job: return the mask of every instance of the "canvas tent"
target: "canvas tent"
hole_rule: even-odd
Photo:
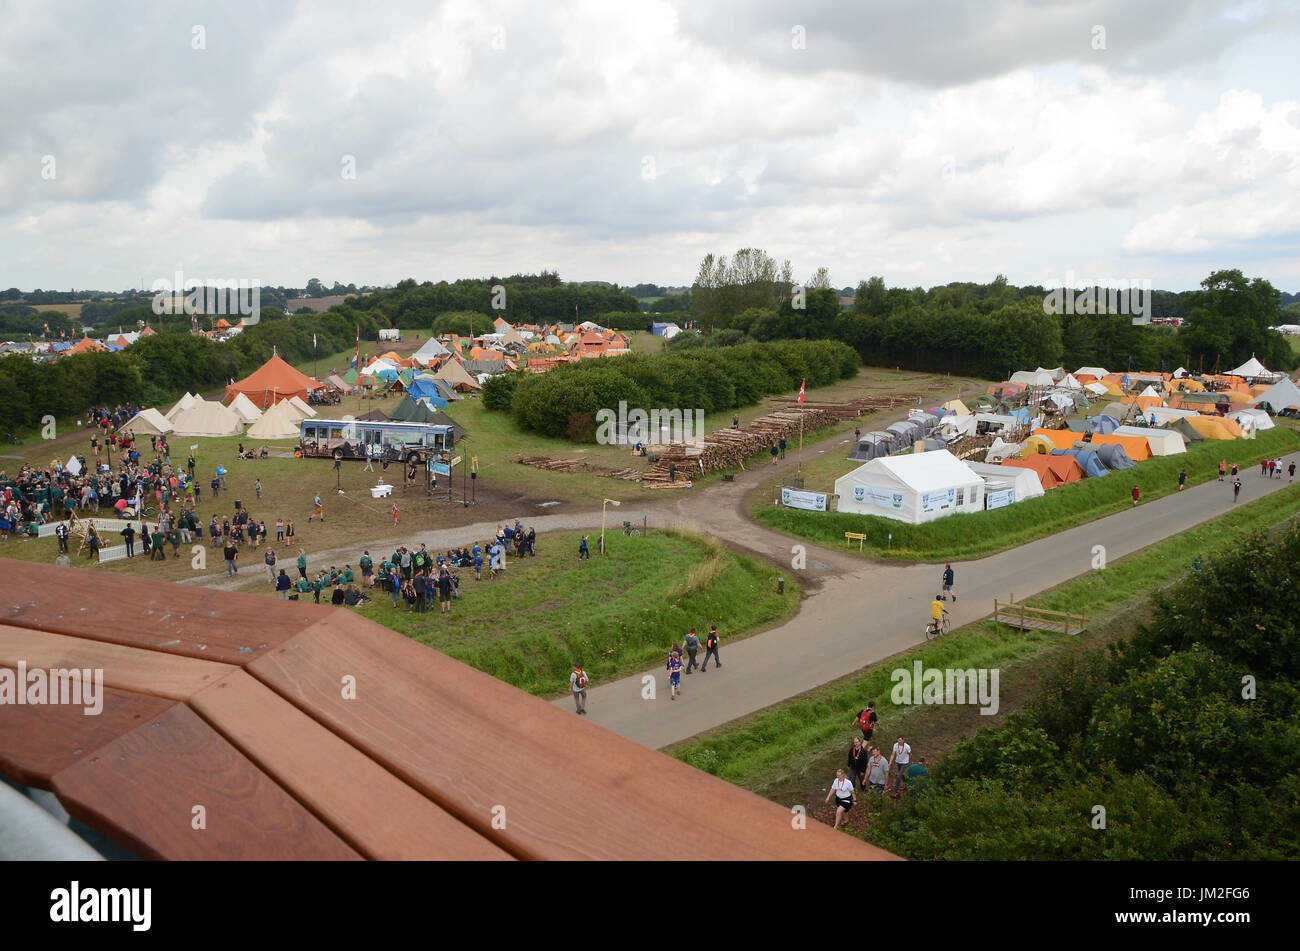
[[[1154,418],[1156,426],[1164,426],[1179,418],[1193,417],[1201,415],[1194,410],[1189,410],[1170,407],[1153,407],[1145,413],[1148,419]]]
[[[1229,371],[1226,375],[1236,376],[1249,380],[1262,379],[1271,381],[1275,378],[1275,374],[1265,368],[1252,353],[1251,358],[1236,369]]]
[[[457,389],[480,389],[480,384],[457,360],[449,360],[439,369],[435,375],[437,379],[445,381]]]
[[[292,419],[295,423],[303,419],[309,418],[309,414],[301,410],[292,400],[284,399],[276,403],[275,407],[283,407],[283,411],[288,418]]]
[[[1186,452],[1185,442],[1180,433],[1171,430],[1151,427],[1138,427],[1124,426],[1116,430],[1114,434],[1120,436],[1138,437],[1146,440],[1152,456],[1162,456],[1178,454]]]
[[[1039,477],[1042,487],[1047,490],[1082,479],[1085,474],[1075,458],[1068,455],[1048,455],[1032,454],[1023,459],[1007,459],[1003,464],[1007,466],[1033,469]]]
[[[317,415],[316,410],[309,405],[305,400],[295,395],[291,397],[288,401],[294,407],[305,417],[313,417]]]
[[[1012,374],[1008,382],[1041,387],[1054,385],[1056,381],[1049,371],[1035,370],[1037,371],[1019,371]]]
[[[1083,390],[1097,396],[1104,396],[1109,395],[1109,388],[1103,384],[1098,383],[1094,381],[1084,384]]]
[[[967,462],[968,466],[985,480],[986,507],[999,507],[1005,502],[1016,503],[1044,495],[1044,490],[1039,476],[1033,469],[976,462]],[[1000,493],[1011,491],[1010,498],[999,497]]]
[[[190,408],[200,397],[191,394],[187,391],[164,415],[169,420],[174,420],[179,413]]]
[[[247,434],[250,438],[260,440],[283,439],[296,437],[300,434],[299,419],[291,413],[292,405],[288,400],[282,400],[263,413],[261,418],[249,427]]]
[[[1206,438],[1196,429],[1191,424],[1192,417],[1183,417],[1172,420],[1166,427],[1170,430],[1178,432],[1184,439],[1185,443],[1191,443],[1203,441]]]
[[[173,424],[155,408],[147,408],[139,412],[124,424],[120,429],[124,432],[131,432],[137,435],[165,435],[173,431]]]
[[[943,410],[950,411],[959,415],[969,415],[970,411],[962,400],[958,399],[953,399],[941,405]]]
[[[390,414],[390,419],[403,422],[428,422],[434,415],[433,410],[423,401],[415,399],[408,393],[394,410]]]
[[[1284,378],[1256,397],[1252,405],[1269,410],[1275,415],[1294,408],[1300,408],[1300,388],[1288,378]]]
[[[244,393],[238,393],[228,407],[240,416],[245,424],[254,422],[262,417],[262,411],[254,405]]]
[[[1082,375],[1092,376],[1098,380],[1109,375],[1109,371],[1099,367],[1091,367],[1083,366],[1074,371],[1074,376],[1078,377]]]
[[[878,457],[890,454],[894,446],[894,439],[893,434],[881,431],[874,431],[862,434],[853,448],[849,456],[849,460],[865,462]]]
[[[1227,414],[1228,418],[1232,419],[1242,426],[1243,430],[1249,425],[1256,430],[1263,430],[1275,428],[1275,424],[1265,410],[1251,408],[1236,411]]]
[[[1034,437],[1043,439],[1052,444],[1054,448],[1063,449],[1071,449],[1080,438],[1077,434],[1067,429],[1063,430],[1036,429],[1033,433]]]
[[[237,413],[220,403],[200,400],[193,404],[190,408],[179,413],[173,423],[174,434],[181,436],[201,436],[216,437],[243,434],[244,422]]]
[[[1233,421],[1224,417],[1199,416],[1194,418],[1189,418],[1184,421],[1207,439],[1217,439],[1224,440],[1240,438],[1242,434],[1240,427]]]
[[[446,347],[435,338],[429,338],[411,357],[411,361],[421,366],[426,366],[448,356],[450,352]]]
[[[336,374],[331,374],[326,378],[326,382],[331,386],[343,393],[351,392],[352,386]]]
[[[1097,453],[1093,450],[1075,449],[1057,449],[1052,451],[1051,455],[1058,456],[1070,456],[1074,458],[1087,477],[1104,477],[1110,474],[1108,469],[1100,460]]]
[[[245,393],[254,405],[264,410],[279,400],[293,396],[304,398],[312,390],[319,388],[321,384],[297,370],[277,355],[273,356],[247,377],[229,386],[226,393],[227,402],[232,401],[237,393]]]
[[[873,459],[835,481],[835,492],[839,497],[838,511],[881,516],[913,524],[918,524],[956,513],[983,510],[983,478],[945,449],[922,453]]]

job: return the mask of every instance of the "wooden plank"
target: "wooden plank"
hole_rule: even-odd
[[[125,579],[117,575],[83,569],[66,569],[9,559],[0,559],[0,575],[5,578],[5,595],[0,604],[0,623],[37,629],[227,663],[243,665],[323,617],[328,610],[324,606],[143,579]],[[60,597],[61,593],[75,592],[75,597]]]
[[[243,671],[238,670],[190,698],[190,706],[264,771],[300,801],[346,842],[367,858],[396,860],[471,859],[508,859],[512,857]]]
[[[83,707],[64,704],[7,705],[0,717],[0,772],[21,785],[48,790],[54,774],[94,752],[107,743],[132,730],[168,709],[175,701],[104,687],[101,711],[96,715],[86,715]]]
[[[186,706],[178,704],[52,777],[52,788],[68,812],[140,856],[153,859],[346,860],[361,857]],[[203,828],[195,829],[195,806],[203,807]]]
[[[894,856],[814,822],[799,830],[791,811],[637,744],[355,615],[340,611],[248,665],[248,671],[459,818],[518,857],[544,859],[877,859]],[[344,677],[356,678],[355,699],[344,699],[340,687]]]
[[[181,701],[232,672],[235,668],[229,665],[88,639],[0,624],[0,665],[16,668],[21,661],[29,669],[69,668],[102,670],[103,683],[114,688]]]

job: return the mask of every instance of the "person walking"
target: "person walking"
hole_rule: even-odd
[[[1221,482],[1225,481],[1227,469],[1226,459],[1221,459],[1221,460],[1218,466],[1218,480]]]
[[[314,497],[313,510],[311,515],[309,515],[309,523],[315,518],[319,517],[321,523],[325,520],[323,512],[323,501],[318,491]]]
[[[1271,464],[1271,459],[1262,459],[1260,464],[1261,468],[1261,476],[1268,478]]]
[[[237,567],[236,563],[238,550],[233,540],[227,540],[223,552],[227,570],[227,575],[230,576],[237,572]],[[161,551],[161,545],[154,546]]]
[[[399,521],[399,506],[395,501],[392,507],[393,522],[395,529],[398,525]]]
[[[776,465],[778,461],[778,455],[779,449],[777,443],[773,442],[770,448],[770,452],[772,460],[772,464]]]
[[[450,613],[453,584],[452,578],[449,570],[444,567],[440,572],[436,582],[436,587],[441,607],[441,613]]]
[[[706,653],[701,671],[706,673],[708,661],[711,655],[715,662],[715,666],[719,668],[721,667],[718,651],[719,640],[716,625],[710,627],[710,630],[705,640]]]
[[[783,435],[779,441],[779,457],[784,460],[786,453],[787,443],[786,439]]]
[[[120,533],[125,540],[126,549],[128,558],[134,558],[134,546],[135,530],[129,522]]]
[[[286,543],[292,545],[295,533],[292,520],[286,520],[285,527],[285,539]]]
[[[285,569],[281,568],[275,581],[275,585],[278,596],[284,600],[288,600],[290,596],[289,592],[292,586],[292,582]]]
[[[697,665],[696,657],[700,644],[700,642],[694,628],[690,628],[684,642],[684,646],[688,656],[688,663],[685,669],[685,674],[690,674]]]
[[[844,769],[837,769],[836,779],[832,783],[824,802],[829,803],[832,795],[837,799],[837,805],[834,828],[838,829],[848,812],[857,801],[856,794],[852,782],[846,778]]]
[[[304,580],[308,578],[307,571],[307,561],[304,549],[299,548],[296,566],[300,576]]]
[[[273,549],[269,547],[265,550],[264,561],[269,584],[276,585],[276,572],[277,558]]]
[[[1240,470],[1238,464],[1233,463],[1231,467],[1231,474],[1234,479],[1238,477]]]
[[[1241,479],[1235,477],[1232,484],[1233,490],[1233,501],[1234,505],[1238,499],[1242,485]]]
[[[256,478],[254,486],[255,490],[255,496],[258,500],[262,499],[262,486],[260,478]]]
[[[1138,486],[1134,485],[1131,490],[1132,504],[1135,508],[1140,500],[1140,490]]]
[[[878,722],[878,717],[874,709],[874,701],[869,701],[866,707],[860,711],[854,720],[855,725],[861,730],[863,739],[866,743],[870,743],[875,728]]]
[[[946,564],[942,579],[942,593],[946,596],[950,596],[955,604],[957,598],[953,590],[954,579],[955,577],[951,564]]]
[[[366,464],[363,469],[363,471],[369,471],[373,472],[373,466],[374,452],[375,448],[373,444],[367,444],[365,448],[365,454]]]
[[[670,699],[675,700],[680,692],[680,678],[683,665],[679,646],[674,644],[667,660],[666,669],[669,673]]]
[[[1276,476],[1279,480],[1281,478],[1283,467],[1283,463],[1281,457],[1275,458],[1275,466]]]
[[[586,715],[587,688],[589,681],[588,677],[580,664],[575,663],[570,677],[570,681],[577,714]]]
[[[1180,472],[1178,478],[1178,491],[1182,491],[1186,485],[1187,473],[1184,467]]]
[[[276,523],[276,539],[277,543],[285,541],[285,523],[283,518],[277,518]]]
[[[855,737],[847,759],[848,776],[854,786],[861,790],[865,788],[865,782],[868,762],[870,754],[868,747],[863,744],[861,738]]]
[[[872,748],[867,767],[867,783],[873,792],[883,794],[888,781],[889,767],[888,761],[880,752],[878,748]]]
[[[588,544],[588,536],[584,534],[581,538],[579,547],[578,556],[579,560],[588,559],[589,561],[590,555]]]
[[[905,742],[904,737],[899,735],[890,755],[890,768],[896,775],[894,790],[895,795],[901,792],[901,786],[911,759],[911,746]]]
[[[1294,482],[1294,478],[1296,469],[1296,464],[1293,460],[1288,466],[1289,482]]]

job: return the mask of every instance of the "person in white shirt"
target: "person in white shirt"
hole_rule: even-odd
[[[892,750],[890,760],[890,769],[896,773],[894,789],[896,794],[901,791],[901,785],[911,759],[911,746],[905,742],[903,737],[899,736]]]
[[[841,768],[832,784],[825,801],[829,803],[831,796],[835,796],[837,800],[837,807],[834,828],[838,829],[847,813],[857,801],[856,794],[853,784],[845,775],[845,771]]]

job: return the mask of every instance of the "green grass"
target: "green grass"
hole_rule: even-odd
[[[962,669],[1001,668],[1003,690],[1008,682],[1007,668],[1053,653],[1075,648],[1075,640],[1059,634],[1017,631],[986,620],[963,626],[948,636],[895,656],[835,682],[672,747],[668,753],[759,794],[806,781],[823,781],[826,763],[839,760],[854,733],[851,720],[870,698],[875,701],[884,737],[917,732],[914,725],[937,708],[895,705],[890,701],[891,672],[919,660],[927,667]],[[1086,606],[1093,628],[1147,600],[1157,590],[1185,574],[1195,552],[1207,556],[1229,548],[1246,535],[1300,515],[1300,492],[1288,491],[1284,495],[1261,499],[1069,582],[1033,599],[1034,604],[1051,609],[1077,611]]]
[[[1144,502],[1176,492],[1178,474],[1185,466],[1191,486],[1217,478],[1217,463],[1222,458],[1248,469],[1262,458],[1287,454],[1300,448],[1300,433],[1288,425],[1259,433],[1255,440],[1206,441],[1189,445],[1187,453],[1142,461],[1133,469],[1116,472],[1104,478],[1089,478],[1050,490],[1042,497],[991,511],[960,514],[915,526],[883,517],[834,512],[820,513],[758,505],[753,514],[757,521],[771,529],[820,544],[843,548],[845,531],[866,534],[863,556],[915,561],[972,559],[999,552],[1123,510],[1131,504],[1131,486],[1139,485]],[[830,491],[832,487],[806,481],[808,489]],[[840,460],[838,469],[848,472],[852,464]],[[856,554],[856,545],[847,549]]]
[[[607,533],[607,556],[595,554],[595,535],[591,537],[592,558],[577,560],[579,533],[560,533],[539,538],[537,558],[509,559],[507,570],[495,580],[475,581],[472,570],[460,569],[461,593],[449,615],[408,613],[404,604],[395,609],[388,594],[380,591],[362,612],[378,622],[509,683],[540,696],[561,696],[567,689],[572,662],[581,662],[596,685],[657,664],[693,625],[702,638],[712,623],[730,643],[794,615],[802,593],[788,576],[785,595],[777,595],[775,567],[729,551],[713,539],[676,532],[656,532],[641,538]]]

